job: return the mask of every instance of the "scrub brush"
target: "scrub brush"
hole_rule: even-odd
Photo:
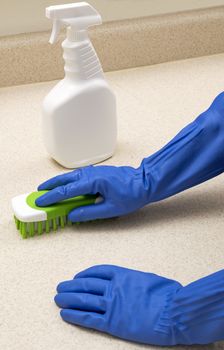
[[[71,210],[76,208],[82,206],[93,204],[98,202],[100,197],[95,195],[81,196],[76,197],[69,199],[63,201],[46,207],[39,207],[35,204],[35,200],[42,195],[49,191],[39,191],[25,194],[12,198],[12,207],[14,212],[14,216],[17,229],[20,231],[22,237],[25,238],[34,236],[36,234],[40,235],[44,232],[49,233],[51,230],[56,231],[58,227],[62,228],[66,225],[72,225],[72,222],[68,220],[68,214]]]

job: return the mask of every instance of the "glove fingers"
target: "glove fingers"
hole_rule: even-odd
[[[78,310],[64,309],[60,311],[60,313],[63,320],[67,322],[81,326],[98,330],[103,331],[105,327],[105,319],[104,315],[98,313],[90,312],[86,312]]]
[[[107,203],[107,201],[103,201],[102,203],[89,205],[74,209],[74,210],[69,213],[68,217],[70,221],[75,222],[82,222],[99,219],[103,219],[110,218],[116,216],[115,212],[114,211],[114,206],[111,206],[113,205]]]
[[[117,267],[113,265],[96,265],[82,271],[75,275],[74,279],[79,278],[86,278],[90,277],[102,279],[107,280],[111,280],[119,267]]]
[[[62,308],[70,309],[76,309],[86,311],[91,311],[95,312],[104,313],[106,310],[106,299],[101,296],[97,296],[92,294],[84,293],[74,293],[70,292],[68,293],[60,293],[55,296],[55,301],[58,306]]]
[[[65,281],[60,283],[57,287],[57,292],[60,293],[68,292],[85,293],[93,294],[98,295],[104,295],[108,286],[109,282],[109,281],[104,280],[96,278],[79,278],[68,281]]]
[[[88,183],[88,182],[84,180],[80,180],[80,181],[67,184],[67,185],[60,186],[55,188],[38,198],[37,197],[36,204],[38,206],[47,206],[67,199],[78,196],[83,195],[90,194]]]
[[[80,169],[77,169],[77,170],[70,172],[64,174],[58,175],[50,179],[49,179],[38,186],[38,190],[50,190],[54,188],[59,186],[68,184],[68,183],[76,181],[80,179],[81,173]]]

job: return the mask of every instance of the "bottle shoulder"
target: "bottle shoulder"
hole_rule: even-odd
[[[115,95],[108,84],[106,80],[102,79],[98,79],[74,82],[67,79],[63,79],[54,86],[52,90],[48,93],[43,102],[43,108],[46,110],[53,109],[57,109],[66,105],[71,105],[73,106],[85,103],[86,104],[97,105],[97,103],[103,104],[107,104],[116,103]]]

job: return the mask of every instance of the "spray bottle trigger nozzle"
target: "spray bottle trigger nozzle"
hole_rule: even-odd
[[[56,19],[54,19],[53,22],[53,26],[51,36],[49,40],[49,43],[54,44],[57,40],[61,29],[61,25],[62,25],[60,20]]]
[[[61,27],[65,25],[71,27],[72,27],[73,31],[80,31],[87,30],[89,26],[100,24],[103,22],[100,15],[91,5],[86,2],[78,2],[80,3],[75,3],[60,5],[51,6],[46,8],[46,17],[53,20],[53,27],[51,35],[49,42],[52,44],[56,42],[60,31]]]

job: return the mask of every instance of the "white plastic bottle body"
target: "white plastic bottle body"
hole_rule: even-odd
[[[112,156],[116,146],[117,135],[116,114],[116,100],[114,94],[105,80],[100,77],[96,77],[88,80],[77,80],[75,83],[73,79],[66,77],[56,85],[45,98],[43,104],[42,118],[44,143],[50,156],[63,166],[67,168],[76,168],[100,162]]]
[[[75,168],[97,163],[106,159],[113,155],[116,145],[117,134],[116,115],[116,101],[115,96],[105,79],[101,65],[94,48],[89,39],[87,31],[88,27],[102,23],[100,14],[89,4],[85,2],[52,6],[46,8],[46,16],[53,20],[53,28],[50,43],[56,42],[61,26],[67,26],[67,36],[62,45],[64,62],[65,78],[56,85],[49,93],[44,100],[42,113],[43,117],[43,135],[46,148],[51,157],[66,168]]]

